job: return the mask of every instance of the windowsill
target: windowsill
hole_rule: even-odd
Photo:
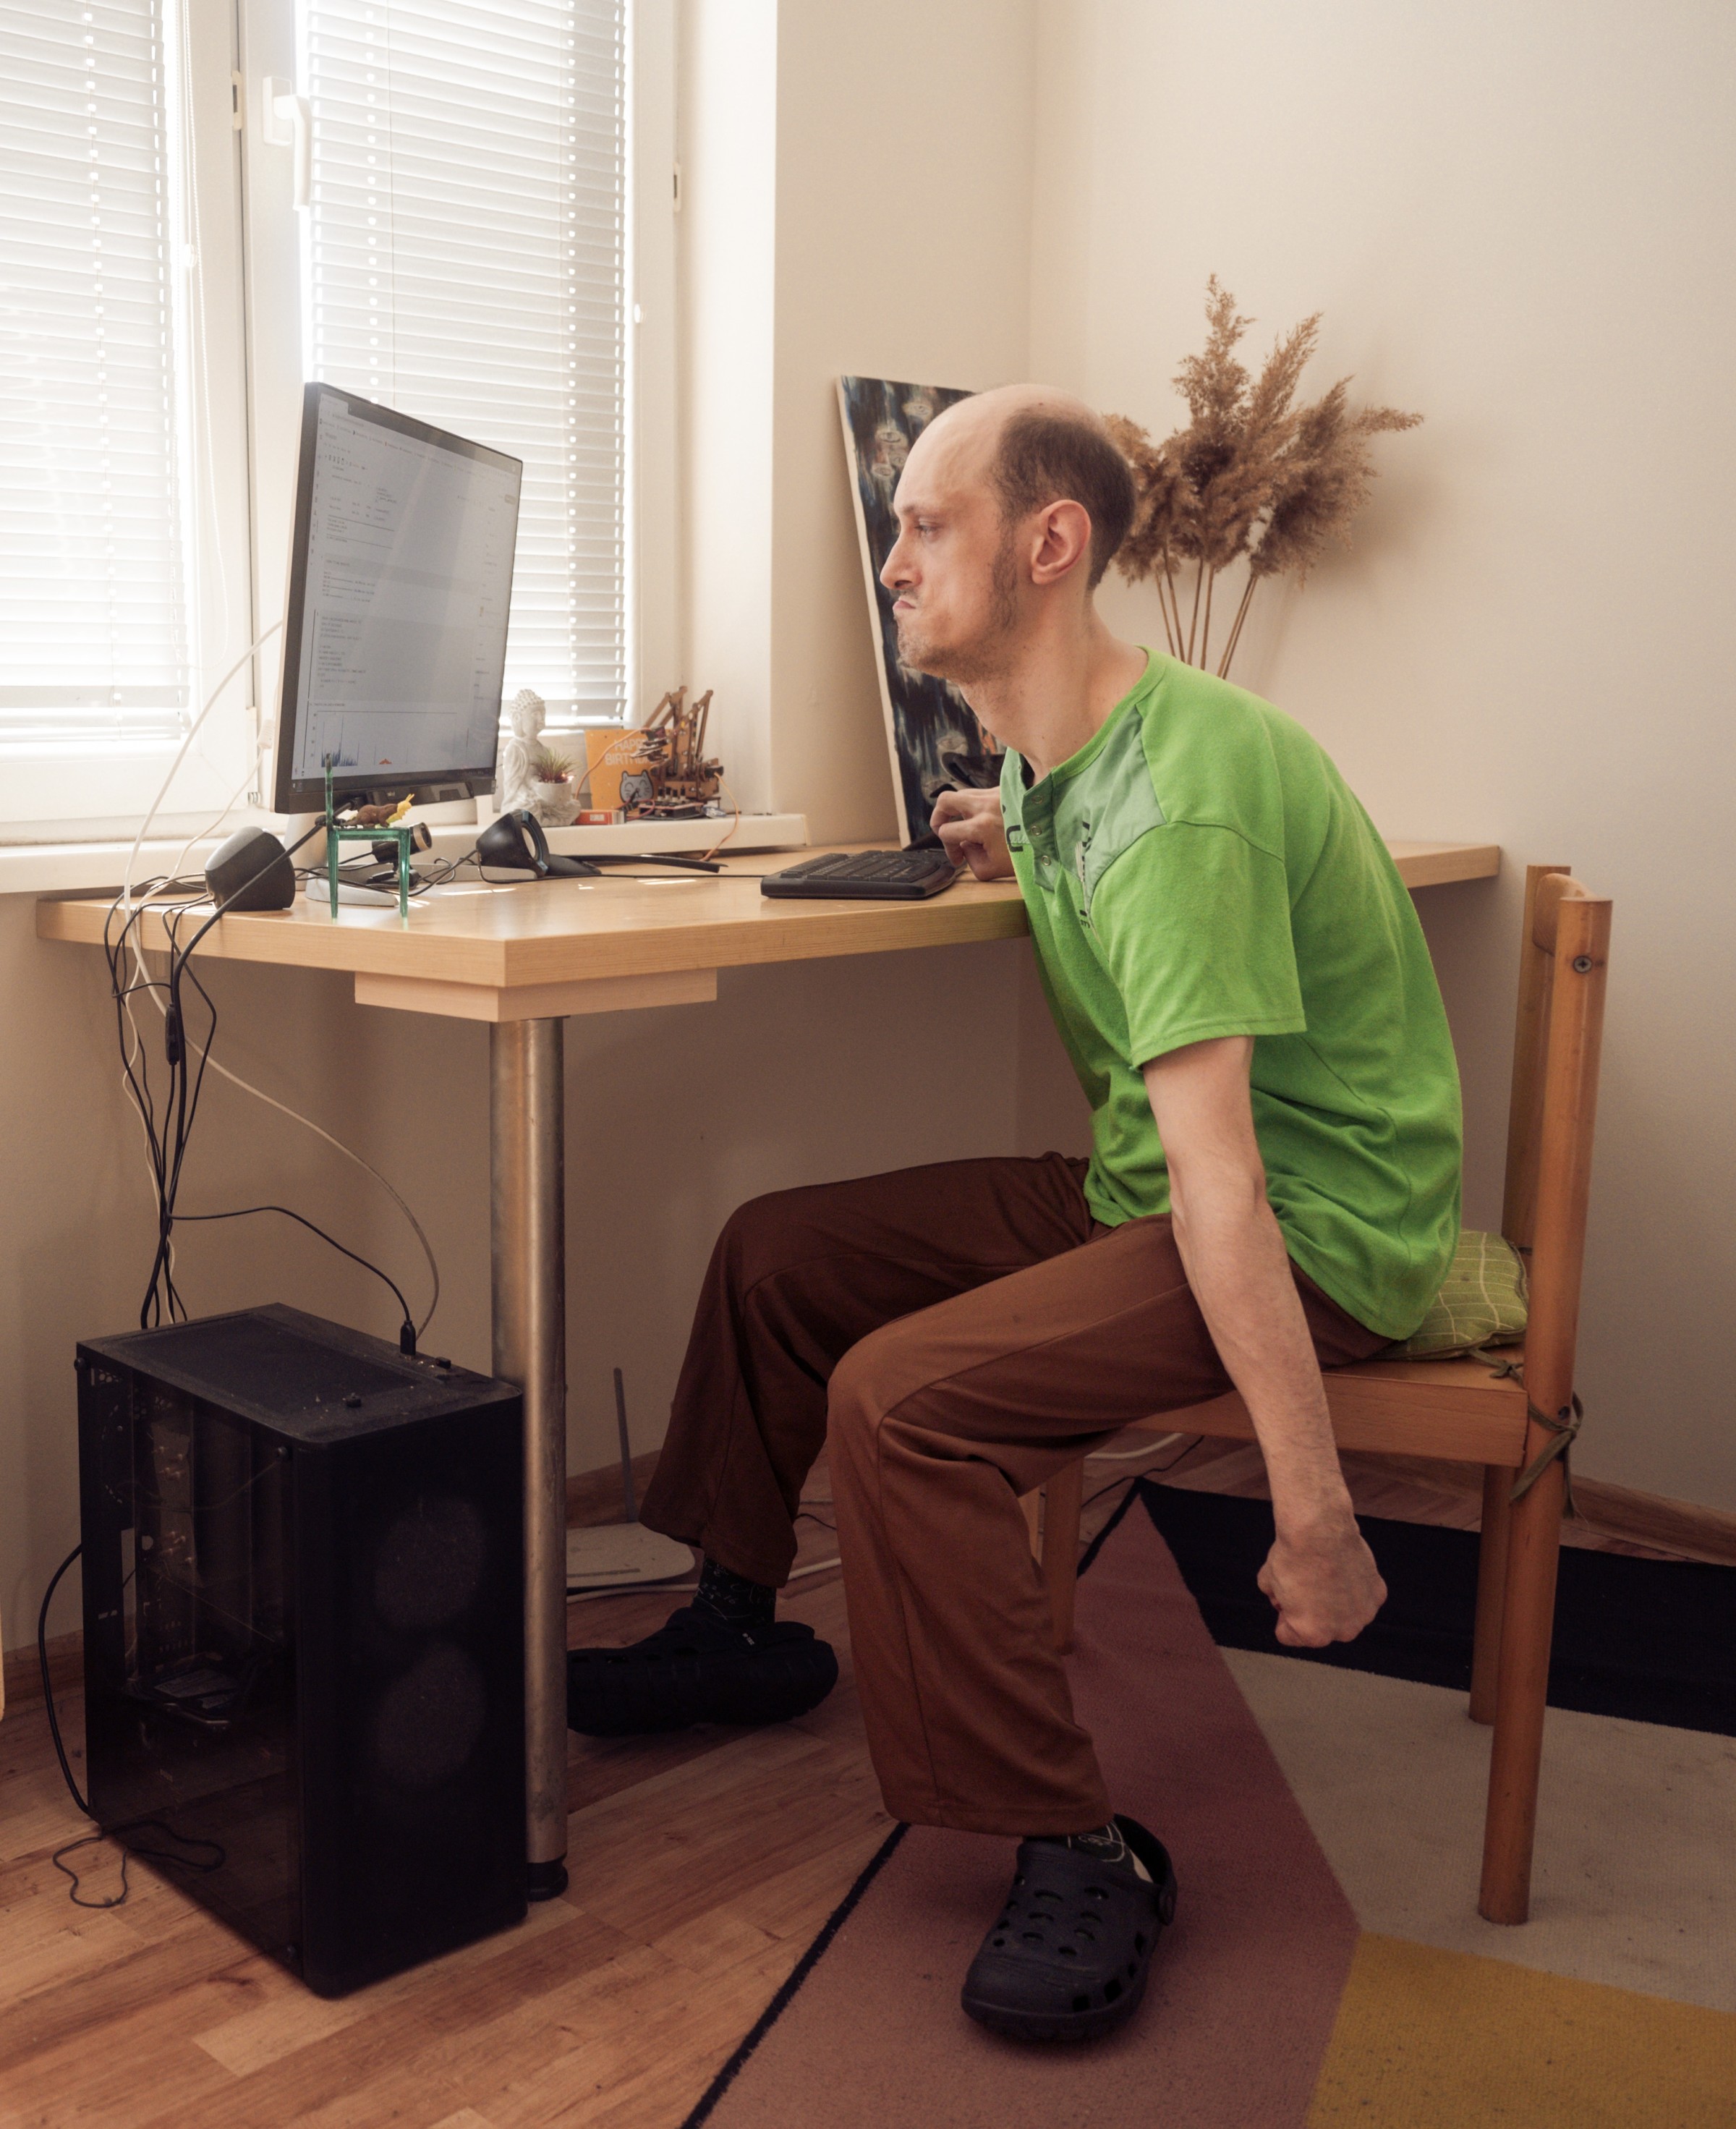
[[[0,893],[86,891],[118,885],[125,874],[132,838],[121,840],[0,845]],[[140,845],[137,870],[141,879],[159,872],[179,856],[185,838],[150,840]],[[197,841],[188,853],[188,867],[202,866],[204,857],[223,837],[212,836]]]
[[[130,839],[0,846],[0,893],[84,892],[119,886],[132,847]],[[549,831],[551,849],[578,854],[588,850],[601,852],[702,851],[716,841],[728,823],[707,819],[687,822],[625,823],[616,826]],[[803,847],[807,841],[806,817],[799,813],[744,814],[729,843],[732,851]],[[183,837],[149,839],[140,848],[136,877],[147,879],[182,857]],[[435,825],[431,829],[435,854],[452,859],[463,856],[476,839],[477,826]],[[181,862],[187,871],[202,870],[206,856],[241,823],[233,823],[220,833],[195,841]]]

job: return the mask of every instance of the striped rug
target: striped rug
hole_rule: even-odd
[[[1129,2029],[1089,2049],[1032,2049],[996,2040],[965,2018],[957,2000],[961,1977],[1006,1889],[1013,1844],[920,1827],[888,1841],[684,2126],[690,2129],[1470,2129],[1507,2123],[1524,2129],[1729,2129],[1736,2121],[1736,2021],[1702,1977],[1686,2002],[1463,1948],[1526,1936],[1482,1925],[1420,1942],[1377,1926],[1403,1909],[1376,1892],[1347,1895],[1363,1864],[1319,1768],[1433,1755],[1428,1725],[1453,1722],[1475,1752],[1487,1746],[1443,1689],[1220,1651],[1138,1495],[1133,1494],[1082,1576],[1073,1684],[1079,1717],[1093,1731],[1114,1799],[1161,1834],[1174,1855],[1182,1892],[1177,1922],[1161,1945],[1145,2003]],[[1429,1828],[1411,1828],[1418,1881],[1429,1882]],[[1307,1704],[1332,1693],[1323,1736],[1310,1731]],[[1447,1897],[1470,1910],[1472,1871]],[[1366,1741],[1355,1695],[1369,1688]],[[1415,1743],[1392,1730],[1422,1722]]]

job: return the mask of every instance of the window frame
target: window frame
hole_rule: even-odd
[[[164,0],[178,22],[167,62],[175,68],[184,39],[185,132],[191,150],[180,187],[183,323],[178,336],[188,357],[177,383],[185,483],[183,515],[188,561],[190,679],[183,738],[214,682],[248,646],[255,632],[243,314],[241,142],[233,115],[237,21],[231,0]],[[0,844],[36,844],[84,839],[99,825],[108,836],[135,831],[161,789],[183,739],[145,740],[107,757],[86,747],[7,760],[0,784]],[[187,833],[244,805],[251,744],[250,672],[245,665],[231,679],[190,743],[158,819],[164,833]]]
[[[671,569],[677,544],[675,259],[673,181],[676,105],[674,0],[628,0],[629,77],[626,307],[628,319],[625,599],[629,716],[649,707],[645,690],[676,679],[678,591]],[[303,387],[301,217],[292,203],[293,150],[266,139],[264,81],[295,81],[297,60],[295,0],[237,0],[246,115],[244,166],[255,605],[266,626],[283,611]],[[281,675],[281,645],[275,636],[257,654],[254,693],[269,737],[274,727]]]
[[[154,837],[209,832],[260,812],[269,783],[257,774],[274,724],[282,660],[277,636],[246,658],[243,654],[284,611],[302,386],[300,227],[292,198],[293,151],[267,139],[264,81],[296,79],[295,0],[165,0],[184,25],[191,79],[191,183],[197,188],[199,246],[188,302],[201,307],[188,342],[204,345],[211,432],[199,439],[188,512],[197,655],[190,717],[233,660],[245,660],[202,723],[151,826]],[[675,0],[627,0],[630,65],[628,246],[627,698],[630,719],[678,678],[677,355]],[[144,822],[176,755],[172,741],[110,761],[69,755],[8,762],[0,796],[0,844],[105,842],[131,836]],[[229,626],[222,629],[221,557],[228,560]]]

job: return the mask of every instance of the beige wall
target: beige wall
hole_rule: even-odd
[[[1378,0],[1052,0],[1042,8],[1032,307],[1032,367],[1163,431],[1179,413],[1167,379],[1200,338],[1202,288],[1215,270],[1260,321],[1254,345],[1315,308],[1326,312],[1317,382],[1354,371],[1358,393],[1425,412],[1425,427],[1378,445],[1385,471],[1351,555],[1333,559],[1302,594],[1258,612],[1235,675],[1299,716],[1327,745],[1389,833],[1489,836],[1507,854],[1502,882],[1422,898],[1465,1069],[1473,1145],[1469,1212],[1494,1223],[1523,866],[1566,860],[1615,903],[1608,1032],[1582,1334],[1586,1471],[1700,1502],[1736,1507],[1736,1416],[1724,1323],[1736,1273],[1736,1133],[1731,1104],[1736,867],[1732,865],[1731,678],[1736,659],[1729,522],[1736,445],[1728,354],[1736,322],[1730,105],[1736,17],[1711,5],[1545,0],[1397,8]],[[1115,607],[1146,636],[1161,626],[1144,592]]]
[[[1030,120],[1036,0],[830,0],[822,7],[795,0],[779,16],[771,748],[777,803],[806,810],[816,839],[893,836],[893,800],[858,541],[845,478],[834,380],[841,371],[977,388],[1026,371],[1030,182]]]
[[[679,226],[687,677],[716,689],[718,736],[743,801],[806,812],[815,839],[873,838],[893,832],[893,803],[858,545],[844,473],[834,380],[845,371],[977,387],[1024,374],[1027,346],[1034,0],[682,0],[680,150],[685,200]]]
[[[778,9],[775,0],[737,0],[727,8],[683,0],[678,14],[678,143],[683,202],[676,230],[680,461],[683,677],[715,693],[709,739],[727,765],[731,793],[741,806],[763,811],[773,803],[768,708],[771,675],[772,429],[773,380]]]

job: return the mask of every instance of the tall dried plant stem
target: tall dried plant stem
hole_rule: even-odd
[[[1163,581],[1168,586],[1170,612],[1174,622],[1175,654],[1179,657],[1182,652],[1182,636],[1179,611],[1179,602],[1173,563],[1169,550],[1166,545],[1163,553]]]
[[[1207,579],[1204,612],[1198,663],[1203,670],[1209,667],[1209,646],[1211,622],[1212,603],[1218,569],[1213,567]]]
[[[1173,566],[1168,546],[1163,550],[1162,573],[1154,579],[1163,616],[1166,635],[1172,654],[1179,658],[1182,654],[1183,633],[1181,623]]]
[[[1218,676],[1226,678],[1258,579],[1249,576],[1234,617],[1229,636],[1217,671]]]
[[[1163,622],[1167,648],[1172,655],[1176,654],[1176,643],[1168,606],[1163,596],[1162,576],[1153,569],[1153,578],[1158,593],[1159,609]]]
[[[1197,622],[1199,618],[1201,596],[1206,573],[1206,564],[1202,556],[1198,564],[1187,632],[1186,658],[1188,662],[1193,662]]]

